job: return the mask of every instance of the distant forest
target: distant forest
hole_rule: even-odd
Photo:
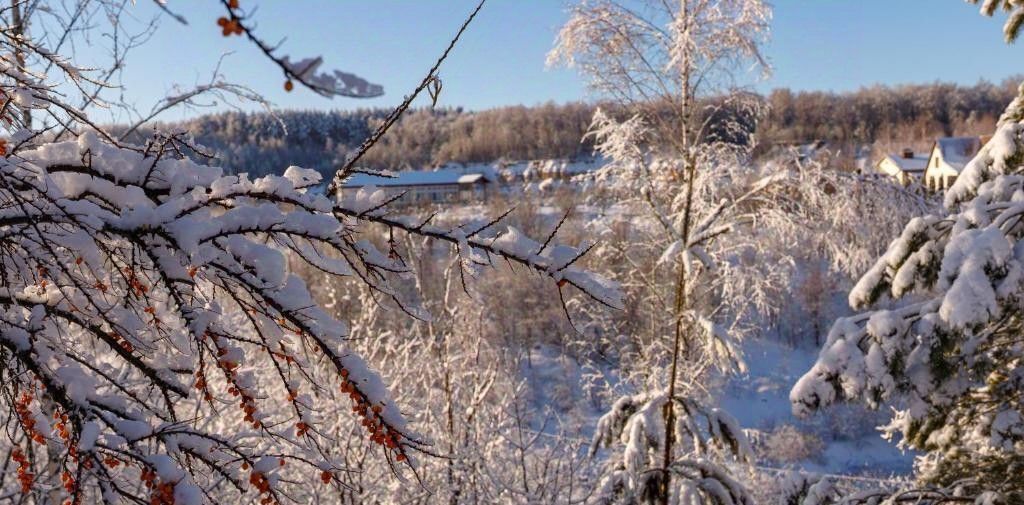
[[[970,87],[945,83],[893,86],[876,86],[846,93],[794,91],[780,88],[761,98],[770,106],[767,116],[756,125],[761,146],[802,143],[821,140],[837,146],[869,146],[884,152],[906,147],[924,148],[936,136],[973,135],[992,131],[1000,113],[1014,96],[1019,79],[1008,79],[1000,84],[982,82]],[[460,163],[571,157],[588,154],[593,146],[582,140],[596,105],[582,103],[548,104],[533,107],[515,106],[472,112],[452,108],[418,109],[409,112],[364,159],[365,166],[378,169],[424,169],[451,162]],[[351,111],[276,111],[272,113],[225,112],[160,126],[166,129],[192,131],[198,142],[215,152],[224,167],[234,171],[261,174],[281,171],[289,164],[297,164],[329,173],[367,136],[389,111],[377,109],[363,109]]]

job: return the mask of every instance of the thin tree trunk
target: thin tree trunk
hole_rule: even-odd
[[[25,0],[11,0],[11,10],[12,32],[16,39],[15,46],[16,44],[15,56],[16,62],[20,70],[27,72],[25,52],[22,48],[22,42],[25,32],[24,20],[22,10]],[[31,130],[32,124],[31,109],[25,108],[22,111],[24,127]]]
[[[659,496],[661,505],[669,505],[671,475],[669,470],[672,460],[675,433],[674,429],[675,421],[674,402],[681,348],[686,337],[683,321],[685,309],[688,305],[687,294],[686,258],[685,253],[690,234],[695,170],[695,161],[692,156],[691,141],[689,137],[689,126],[692,98],[690,90],[691,65],[687,45],[680,62],[680,82],[681,86],[680,113],[680,132],[682,145],[683,173],[686,180],[685,205],[683,211],[683,228],[681,236],[683,243],[684,256],[679,263],[675,289],[673,352],[671,362],[664,416],[665,421],[664,448],[662,466],[663,471]],[[687,0],[680,0],[680,9],[679,18],[684,24],[684,40],[688,38],[690,24]]]

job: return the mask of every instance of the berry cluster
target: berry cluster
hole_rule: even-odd
[[[204,400],[208,402],[212,402],[213,398],[212,394],[208,389],[204,371],[200,370],[195,373],[196,379],[194,386],[195,389],[203,393]]]
[[[68,494],[73,496],[76,495],[77,485],[76,481],[74,477],[70,471],[65,470],[61,475],[62,484],[65,490]]]
[[[23,392],[15,406],[15,410],[19,418],[20,424],[27,435],[35,442],[39,444],[44,444],[45,440],[42,434],[34,428],[37,422],[30,409],[31,404],[33,400],[33,396],[27,392]]]
[[[135,293],[136,295],[140,296],[146,294],[148,291],[148,287],[141,282],[138,278],[134,271],[129,267],[125,267],[123,270],[126,275],[131,288]]]
[[[109,332],[108,334],[111,339],[118,343],[119,346],[129,353],[131,353],[135,350],[133,344],[116,332]]]
[[[237,17],[233,11],[239,7],[239,3],[238,0],[230,0],[228,6],[231,11],[231,17],[219,17],[216,24],[222,28],[222,35],[226,37],[233,35],[242,35],[244,31]]]
[[[11,456],[14,462],[18,464],[17,477],[21,486],[21,491],[24,495],[31,491],[35,476],[31,471],[31,465],[27,457],[19,447],[15,447],[12,452]]]
[[[69,456],[73,459],[77,460],[78,457],[76,444],[72,442],[71,432],[68,428],[69,416],[65,413],[56,412],[52,415],[55,421],[55,429],[60,439],[68,449]]]
[[[174,493],[175,482],[163,482],[158,479],[155,472],[147,468],[143,468],[141,472],[141,479],[146,488],[151,490],[150,505],[174,505],[175,502]]]
[[[109,454],[105,456],[103,463],[109,468],[113,469],[119,466],[121,462],[120,460],[113,456]]]
[[[221,28],[221,32],[224,37],[229,37],[233,35],[241,35],[245,33],[245,28],[240,22],[240,18],[234,11],[239,8],[239,0],[229,0],[228,5],[230,13],[228,17],[222,16],[217,19],[217,25]],[[284,84],[284,88],[286,92],[291,92],[294,88],[294,84],[291,79],[287,79]],[[194,276],[194,271],[190,271],[190,276]],[[2,151],[0,155],[4,154]]]
[[[340,373],[341,379],[341,393],[348,394],[353,403],[352,411],[363,418],[361,424],[369,431],[369,438],[372,442],[385,447],[395,453],[395,459],[400,462],[405,461],[407,457],[399,441],[401,434],[386,425],[381,415],[382,409],[381,405],[371,405],[363,394],[358,391],[353,382],[348,379],[350,372],[346,369],[342,369]]]
[[[239,363],[227,357],[230,352],[227,347],[222,347],[219,336],[213,335],[212,340],[217,350],[217,364],[229,382],[228,393],[233,396],[240,397],[239,407],[245,415],[244,422],[251,424],[253,429],[258,429],[263,426],[262,422],[256,418],[257,408],[255,398],[249,391],[238,384],[237,380]],[[206,387],[205,379],[200,370],[197,374],[197,389],[202,389]],[[206,397],[208,401],[213,398],[207,391]]]
[[[271,484],[265,473],[259,471],[254,468],[249,477],[249,482],[258,492],[261,497],[260,502],[263,505],[273,505],[279,503],[275,496],[271,493]],[[285,466],[285,459],[278,459],[279,466]],[[243,462],[242,467],[243,471],[249,469],[249,465]]]

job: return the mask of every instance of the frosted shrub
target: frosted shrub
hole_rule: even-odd
[[[0,419],[0,454],[9,455],[0,478],[0,497],[31,503],[130,503],[175,504],[308,501],[341,494],[348,481],[353,446],[367,449],[359,454],[381,460],[376,478],[393,473],[417,479],[422,454],[438,454],[429,441],[408,427],[407,415],[379,374],[367,364],[368,349],[352,345],[350,327],[316,301],[306,282],[346,278],[370,291],[357,310],[384,300],[411,318],[432,318],[411,280],[414,257],[398,241],[413,236],[448,244],[455,252],[451,265],[464,284],[499,261],[536,274],[564,298],[579,289],[612,308],[623,306],[615,285],[576,266],[590,247],[560,244],[552,233],[541,243],[493,218],[439,227],[428,218],[394,213],[385,194],[372,188],[339,198],[325,196],[319,172],[294,166],[280,168],[281,176],[225,175],[186,134],[156,134],[140,146],[125,142],[93,123],[86,112],[65,102],[65,86],[90,106],[107,86],[25,34],[23,19],[0,28],[0,116],[12,135],[0,143]],[[297,84],[326,96],[376,97],[380,88],[344,72],[322,72],[319,57],[296,61],[263,44],[252,32],[250,13],[235,0],[224,0],[223,35],[242,35],[282,69],[292,88]],[[80,3],[82,16],[103,18],[118,27],[124,2]],[[212,90],[238,89],[219,82],[163,101],[136,128],[164,110]],[[65,8],[17,2],[2,16],[39,12],[58,17]],[[32,130],[33,117],[50,125]],[[298,271],[315,272],[315,278],[298,276]],[[338,430],[339,421],[355,429]]]
[[[772,462],[785,465],[810,460],[820,460],[824,444],[820,437],[812,433],[804,432],[792,425],[786,424],[776,428],[766,436],[761,447],[761,456]]]

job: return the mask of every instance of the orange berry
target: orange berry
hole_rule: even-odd
[[[284,88],[287,92],[291,92],[294,88],[294,86],[293,82],[289,79],[284,84]]]
[[[239,7],[239,1],[237,0],[229,0],[229,8],[234,9],[240,8]]]
[[[228,24],[228,20],[227,18],[222,16],[217,19],[217,25],[223,27],[227,25]]]

